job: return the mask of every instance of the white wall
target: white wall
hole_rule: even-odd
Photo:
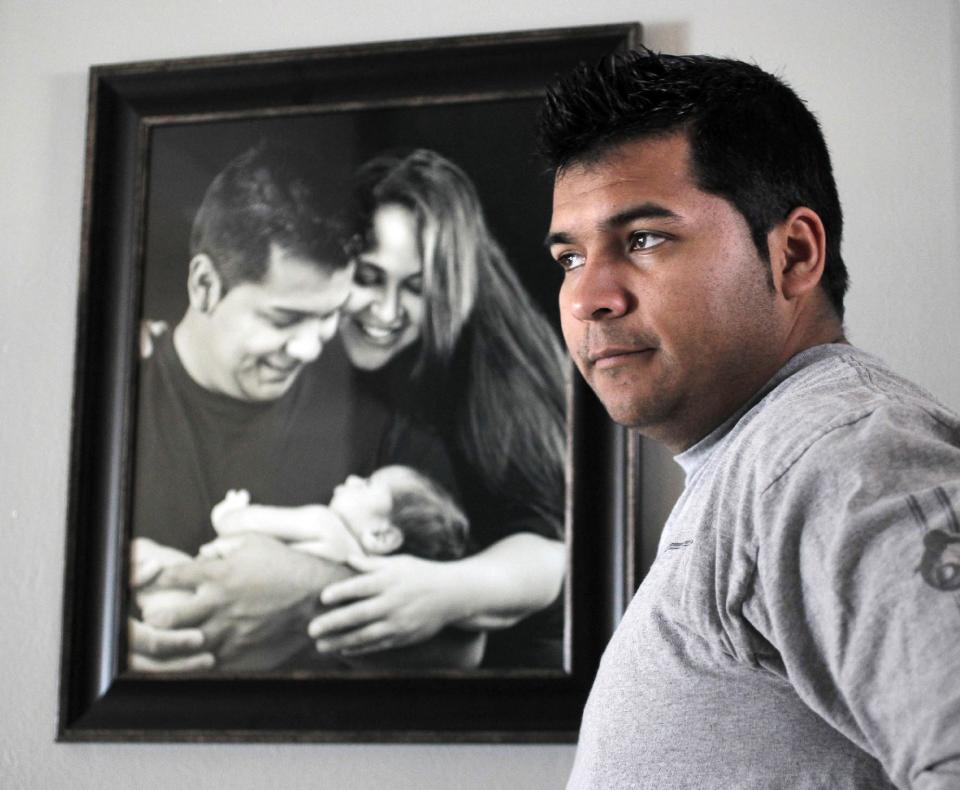
[[[848,318],[850,336],[923,384],[954,408],[960,408],[960,261],[960,7],[955,0],[758,1],[674,0],[597,0],[589,4],[515,0],[481,3],[411,0],[404,4],[374,0],[298,0],[276,4],[251,0],[172,0],[136,3],[129,0],[0,0],[0,445],[0,748],[0,786],[15,788],[307,788],[544,788],[561,786],[573,759],[571,746],[54,745],[63,555],[87,68],[94,63],[637,20],[646,24],[648,44],[664,50],[708,52],[743,57],[784,75],[820,116],[833,152],[847,219],[845,254],[853,279]],[[660,519],[669,501],[654,489],[677,486],[663,454],[654,453],[646,474],[651,517]]]

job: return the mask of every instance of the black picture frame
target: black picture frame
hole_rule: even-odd
[[[578,375],[570,386],[567,516],[568,575],[565,590],[567,624],[565,669],[556,671],[457,672],[254,675],[133,675],[125,672],[124,634],[131,497],[131,445],[135,414],[138,326],[143,313],[143,264],[151,137],[157,130],[178,125],[347,111],[361,107],[433,107],[542,97],[545,82],[574,63],[639,44],[640,25],[623,24],[91,67],[81,252],[58,728],[57,739],[64,741],[566,742],[575,740],[582,708],[604,647],[637,584],[639,448],[636,437],[613,425]]]

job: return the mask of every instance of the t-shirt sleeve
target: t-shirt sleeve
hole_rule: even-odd
[[[744,614],[757,631],[759,664],[787,678],[807,705],[850,739],[878,759],[897,786],[928,790],[960,787],[960,449],[956,427],[902,406],[873,412],[827,432],[808,447],[799,449],[793,462],[758,493],[752,505],[759,530],[754,591],[744,606]]]

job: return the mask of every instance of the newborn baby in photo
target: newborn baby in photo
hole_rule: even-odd
[[[211,521],[218,538],[200,548],[200,556],[213,557],[228,555],[241,542],[243,533],[260,533],[288,543],[291,548],[342,564],[353,555],[384,555],[401,551],[429,560],[451,560],[461,558],[467,550],[468,524],[466,517],[448,493],[431,479],[409,467],[395,465],[381,468],[367,478],[352,476],[335,488],[329,504],[283,507],[251,503],[247,490],[232,490],[211,510]],[[146,622],[153,620],[155,613],[193,595],[193,591],[172,589],[152,590],[147,586],[137,591],[136,602]],[[165,564],[191,560],[190,555],[167,548],[171,555]],[[134,568],[138,564],[134,545]]]
[[[395,465],[381,468],[367,478],[352,475],[335,488],[329,504],[286,507],[252,504],[247,490],[231,491],[211,511],[211,522],[219,538],[201,548],[200,555],[215,555],[229,551],[234,536],[253,531],[285,541],[293,548],[336,562],[345,562],[350,555],[385,555],[400,551],[429,560],[451,560],[463,557],[467,546],[467,519],[449,494],[429,478],[409,467]]]

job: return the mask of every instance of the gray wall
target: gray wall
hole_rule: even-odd
[[[646,23],[647,42],[655,48],[741,56],[784,75],[819,114],[833,152],[847,219],[845,254],[854,280],[848,315],[849,336],[927,387],[954,408],[960,407],[960,268],[958,264],[960,197],[960,7],[955,0],[895,0],[724,2],[713,0],[598,0],[590,4],[516,0],[482,3],[412,0],[405,4],[375,0],[293,0],[276,4],[253,0],[172,0],[136,3],[129,0],[0,0],[0,376],[0,612],[0,786],[15,788],[307,788],[548,788],[562,785],[573,757],[571,746],[54,745],[63,555],[87,69],[96,63],[635,20]],[[651,449],[644,478],[651,525],[663,518],[678,481],[667,456]]]

